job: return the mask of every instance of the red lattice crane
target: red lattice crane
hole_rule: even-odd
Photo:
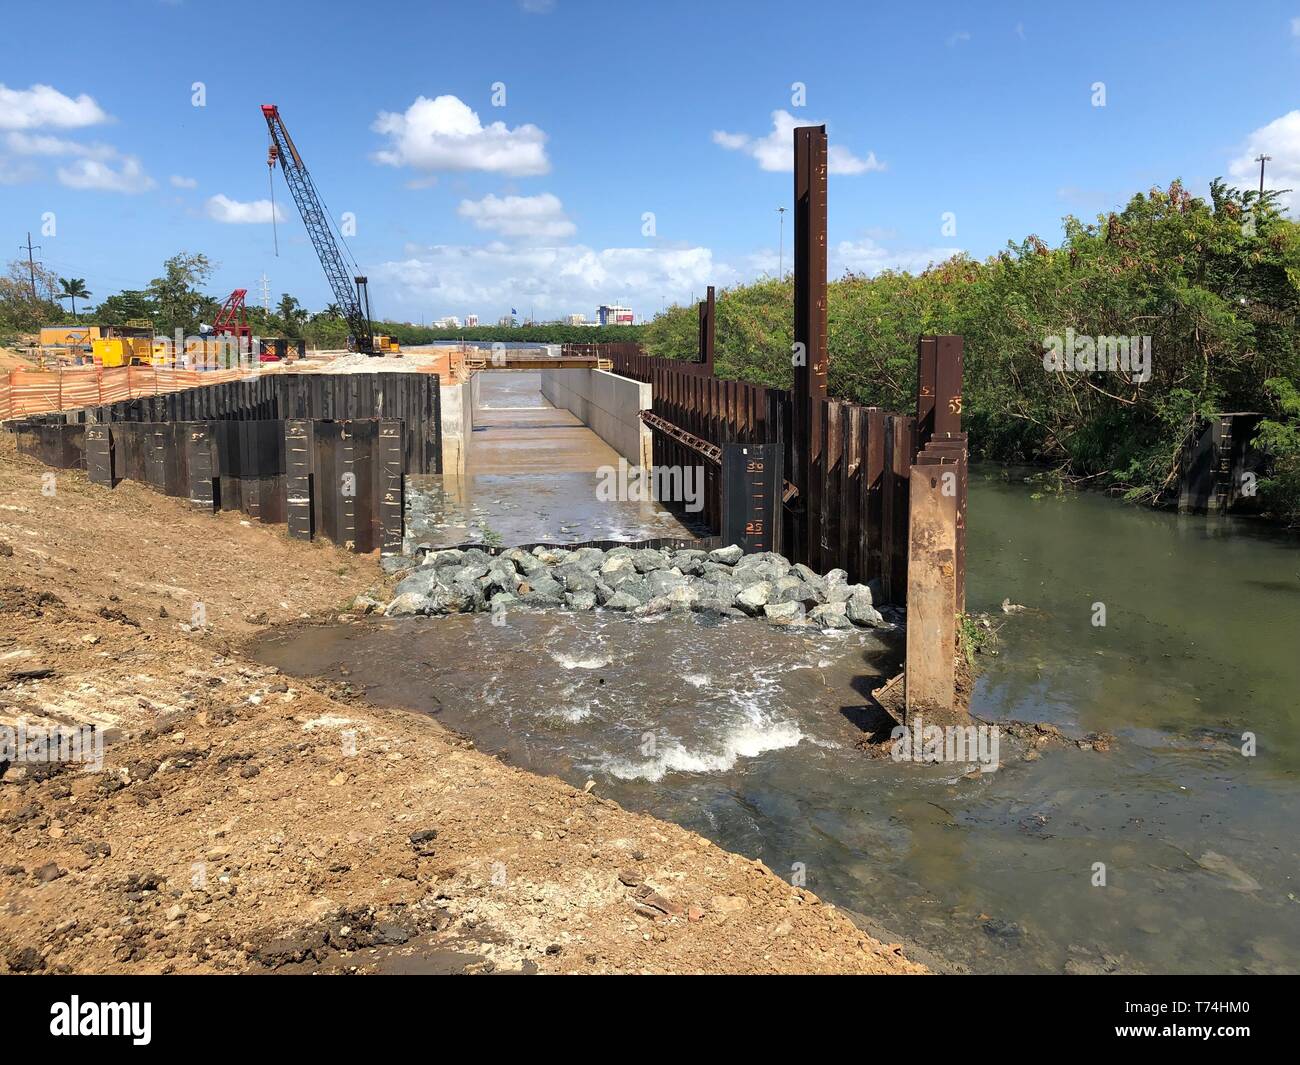
[[[247,290],[236,289],[228,296],[214,319],[213,332],[217,335],[228,335],[237,337],[239,348],[243,349],[243,339],[248,337],[248,350],[252,350],[252,330],[247,321],[245,302]]]

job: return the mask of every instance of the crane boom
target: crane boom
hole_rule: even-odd
[[[267,124],[271,141],[268,157],[268,168],[278,161],[338,304],[343,310],[351,332],[355,349],[370,354],[375,354],[374,335],[371,321],[366,277],[351,275],[334,238],[330,223],[308,171],[275,105],[262,105],[262,112]]]

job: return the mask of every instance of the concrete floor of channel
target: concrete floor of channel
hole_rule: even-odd
[[[618,469],[620,455],[570,412],[552,405],[541,392],[541,374],[534,372],[484,371],[473,416],[474,428],[467,449],[465,474],[414,476],[406,478],[408,550],[423,542],[438,547],[497,540],[505,546],[534,542],[579,543],[590,540],[641,540],[664,537],[687,539],[706,534],[702,527],[689,525],[689,515],[674,515],[656,501],[605,500],[597,493],[607,469]]]

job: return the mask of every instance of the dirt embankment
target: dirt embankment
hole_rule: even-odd
[[[379,709],[284,676],[243,656],[239,649],[259,632],[312,616],[336,615],[378,576],[374,559],[289,540],[281,528],[246,524],[238,514],[202,515],[129,481],[110,493],[75,472],[58,471],[54,495],[42,494],[44,467],[13,452],[11,437],[0,438],[0,724],[95,722],[108,730],[103,771],[15,762],[0,775],[0,972],[234,972],[267,968],[580,972],[916,972],[922,969],[860,931],[844,914],[768,871],[681,828],[625,811],[605,798],[505,765],[419,715]]]

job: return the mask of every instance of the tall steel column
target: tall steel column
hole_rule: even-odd
[[[793,249],[794,285],[794,376],[791,453],[792,479],[800,491],[792,556],[812,566],[820,561],[822,546],[820,483],[813,473],[821,457],[823,408],[827,393],[827,139],[825,126],[795,128],[794,133],[794,226]]]

